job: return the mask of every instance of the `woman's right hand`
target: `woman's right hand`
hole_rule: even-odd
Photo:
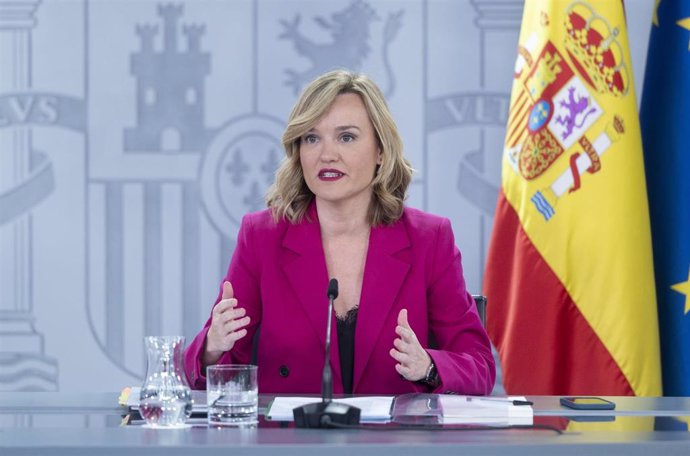
[[[243,308],[238,308],[231,283],[228,281],[223,282],[223,290],[221,299],[214,307],[212,314],[212,322],[207,333],[206,342],[206,347],[204,353],[204,365],[206,366],[214,364],[219,360],[223,353],[232,349],[236,341],[244,337],[247,333],[246,327],[250,321],[250,317],[245,315],[247,311]]]

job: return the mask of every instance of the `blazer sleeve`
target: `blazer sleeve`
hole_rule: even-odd
[[[250,323],[247,328],[247,334],[242,339],[238,340],[230,351],[223,353],[217,364],[247,364],[251,362],[254,336],[260,323],[261,313],[259,250],[254,244],[253,229],[251,215],[245,215],[242,220],[238,234],[237,243],[225,278],[221,281],[219,294],[213,307],[221,300],[224,281],[230,281],[233,287],[235,297],[238,301],[238,307],[243,307],[250,318]],[[206,389],[206,376],[202,360],[206,342],[207,333],[211,324],[212,317],[209,318],[202,329],[187,348],[185,354],[185,370],[188,381],[192,389]]]
[[[479,395],[491,394],[495,380],[495,365],[488,336],[480,321],[474,300],[466,289],[461,262],[461,254],[455,243],[450,221],[444,218],[438,229],[433,259],[430,267],[432,272],[427,290],[427,298],[429,318],[429,326],[438,344],[438,349],[427,350],[437,368],[441,383],[433,392]]]

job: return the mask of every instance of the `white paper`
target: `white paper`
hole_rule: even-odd
[[[394,397],[390,396],[371,396],[369,397],[340,398],[332,400],[335,402],[344,403],[361,409],[360,423],[382,423],[389,422],[391,418],[391,408]],[[278,421],[293,421],[293,409],[307,404],[321,401],[321,399],[316,397],[276,397],[272,403],[266,415],[267,419]]]
[[[440,395],[439,399],[442,410],[442,423],[447,424],[483,424],[500,426],[509,425],[533,425],[533,409],[531,405],[514,405],[512,401],[526,401],[525,397],[521,396],[499,397],[480,397],[474,396]]]

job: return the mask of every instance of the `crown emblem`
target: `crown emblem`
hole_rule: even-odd
[[[625,63],[623,48],[617,38],[620,30],[611,27],[604,17],[596,13],[589,5],[579,2],[574,2],[567,10],[565,22],[567,33],[565,40],[565,47],[579,74],[599,93],[607,93],[617,96],[622,96],[627,94],[630,84],[628,69]]]

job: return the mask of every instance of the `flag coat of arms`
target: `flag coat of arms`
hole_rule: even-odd
[[[501,356],[505,386],[507,393],[540,394],[659,395],[661,390],[659,346],[649,218],[641,142],[622,1],[526,0],[524,8],[502,164],[502,184],[497,205],[483,289],[489,300],[487,329]]]

